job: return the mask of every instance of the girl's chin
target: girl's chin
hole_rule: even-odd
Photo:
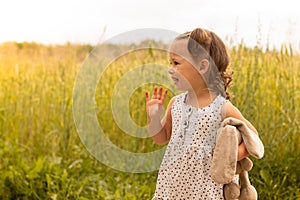
[[[184,90],[186,89],[181,86],[177,84],[174,84],[176,90],[182,91],[186,91]]]
[[[181,82],[181,84],[179,81],[175,81],[173,82],[176,90],[182,91],[186,91],[188,89],[187,85]]]
[[[176,83],[178,82],[174,82],[174,87],[178,90],[180,88],[178,84]]]

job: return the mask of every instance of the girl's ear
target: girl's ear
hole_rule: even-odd
[[[210,64],[208,60],[206,59],[202,59],[199,64],[199,68],[198,66],[199,72],[201,74],[205,74],[208,70],[210,66]]]

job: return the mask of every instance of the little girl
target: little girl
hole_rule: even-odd
[[[179,199],[223,199],[223,185],[215,183],[212,179],[210,173],[210,165],[215,145],[217,131],[219,128],[224,118],[233,117],[244,121],[250,129],[257,133],[255,129],[242,115],[239,111],[229,100],[229,95],[226,91],[231,80],[231,76],[225,72],[229,64],[229,56],[225,46],[221,39],[214,33],[204,29],[198,28],[194,30],[178,36],[171,45],[169,57],[171,65],[168,72],[175,84],[175,88],[185,92],[172,98],[169,103],[162,121],[161,116],[163,112],[162,106],[165,100],[168,91],[161,88],[154,88],[152,99],[147,91],[145,92],[148,118],[148,129],[155,143],[162,145],[168,143],[168,145],[158,175],[156,189],[153,199],[166,199],[170,200]],[[248,153],[243,143],[239,146],[238,153],[238,160],[245,158]]]

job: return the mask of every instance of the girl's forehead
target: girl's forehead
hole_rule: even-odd
[[[187,44],[188,40],[186,39],[178,39],[180,40],[176,40],[171,44],[170,49],[170,56],[174,56],[187,57],[189,53],[187,48]]]
[[[193,60],[190,53],[189,52],[187,47],[188,45],[188,39],[186,38],[181,38],[183,39],[176,40],[171,44],[170,49],[170,54],[169,52],[170,59],[173,59],[182,58],[189,61],[190,62],[194,61]]]

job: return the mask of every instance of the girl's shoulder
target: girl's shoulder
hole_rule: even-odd
[[[223,114],[224,118],[232,117],[240,120],[246,123],[247,126],[256,133],[257,133],[257,131],[253,125],[245,118],[238,108],[229,101],[228,101],[224,104],[223,108],[223,111],[221,111],[225,114]]]
[[[238,108],[234,105],[233,104],[231,101],[227,100],[226,100],[223,105],[223,110],[225,113],[225,117],[232,117],[232,115],[241,115],[241,113]]]

